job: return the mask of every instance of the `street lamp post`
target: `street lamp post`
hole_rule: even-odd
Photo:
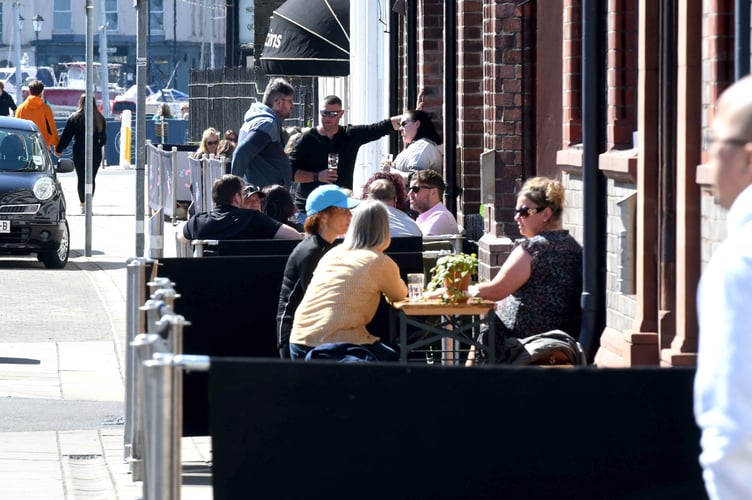
[[[35,65],[39,66],[38,52],[39,44],[39,34],[42,29],[43,24],[44,20],[41,15],[37,14],[32,18],[33,29],[35,33]]]
[[[20,39],[23,26],[23,18],[20,14],[19,10],[20,6],[20,2],[13,2],[14,17],[17,21],[16,26],[15,41],[14,45],[15,53],[15,66],[16,74],[15,82],[16,96],[16,102],[22,102],[22,81],[21,58],[21,44]]]

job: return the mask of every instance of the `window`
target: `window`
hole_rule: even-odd
[[[3,8],[4,10],[4,5],[0,5],[0,39],[1,41],[4,34],[3,25],[4,27],[4,13]]]
[[[105,5],[105,22],[107,26],[108,31],[113,32],[119,31],[118,18],[118,0],[106,0]]]
[[[72,15],[71,0],[54,0],[53,10],[54,8],[53,17],[53,32],[70,32],[72,29],[71,23]]]
[[[150,0],[149,25],[150,32],[154,33],[157,32],[164,32],[164,4],[163,0]]]

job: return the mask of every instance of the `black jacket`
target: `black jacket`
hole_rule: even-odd
[[[321,257],[334,246],[318,235],[308,237],[298,244],[290,255],[285,268],[278,306],[277,319],[277,343],[281,358],[289,358],[289,340],[292,328],[295,312],[300,303],[311,280],[314,271]]]
[[[11,95],[3,90],[0,96],[0,115],[5,116],[10,116],[10,112],[11,108],[15,113],[17,106]]]

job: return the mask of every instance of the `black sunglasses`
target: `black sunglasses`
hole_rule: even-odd
[[[518,209],[516,207],[514,210],[514,217],[518,216],[524,219],[531,215],[534,215],[544,210],[546,207],[529,208],[531,207],[523,206]]]
[[[342,112],[342,110],[334,111],[320,110],[320,112],[321,116],[336,117]]]
[[[209,145],[216,145],[220,142],[215,140],[216,141],[206,141],[206,144]]]
[[[404,128],[407,124],[414,123],[415,123],[415,120],[407,119],[409,120],[404,120],[400,122],[400,126]]]
[[[416,185],[414,186],[410,186],[408,189],[409,192],[418,194],[417,193],[422,189],[433,189],[436,187],[421,185]]]

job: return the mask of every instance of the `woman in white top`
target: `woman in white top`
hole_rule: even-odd
[[[411,172],[418,170],[429,169],[441,174],[443,173],[443,157],[439,146],[442,142],[429,116],[423,110],[413,110],[403,114],[400,124],[400,130],[404,141],[407,146],[403,151],[399,153],[392,163],[391,170],[398,172],[406,182]]]

